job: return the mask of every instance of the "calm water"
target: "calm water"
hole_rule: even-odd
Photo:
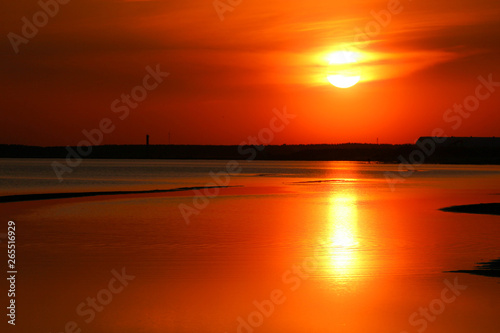
[[[475,263],[500,258],[500,216],[445,213],[437,209],[453,205],[500,201],[500,166],[421,166],[416,173],[391,190],[385,179],[385,172],[398,170],[396,165],[343,162],[241,162],[242,173],[229,177],[230,184],[238,187],[217,190],[216,196],[204,202],[191,191],[146,195],[110,196],[1,204],[0,217],[6,231],[8,219],[17,221],[18,305],[16,332],[64,332],[68,322],[74,322],[82,332],[245,332],[385,332],[493,332],[500,332],[500,279],[444,272],[449,270],[473,268]],[[51,160],[0,160],[0,195],[28,193],[166,189],[214,184],[210,173],[225,171],[226,161],[86,161],[60,183],[50,167]],[[134,277],[118,292],[109,292],[113,269],[118,270]],[[179,207],[197,209],[187,224]],[[446,281],[468,287],[453,294]],[[88,300],[97,297],[98,304],[93,310]],[[430,308],[427,316],[420,311]]]

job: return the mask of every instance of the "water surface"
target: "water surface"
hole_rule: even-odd
[[[349,162],[240,162],[242,172],[229,178],[228,185],[241,187],[219,189],[203,208],[195,206],[196,193],[192,191],[52,200],[1,204],[1,221],[15,220],[17,224],[19,274],[18,317],[17,332],[62,332],[67,321],[75,321],[83,332],[363,332],[499,332],[500,325],[496,319],[500,310],[500,279],[444,271],[473,268],[477,261],[488,261],[500,257],[500,217],[491,215],[457,214],[438,210],[448,206],[500,201],[500,166],[424,166],[392,190],[386,181],[385,172],[398,170],[396,165]],[[62,182],[58,182],[50,167],[51,160],[5,159],[0,161],[0,195],[97,191],[149,190],[210,185],[217,182],[209,174],[225,171],[226,161],[155,161],[103,160],[86,161]],[[123,269],[135,278],[88,322],[76,310],[81,303],[97,295],[113,277],[111,270]],[[456,280],[467,288],[429,318],[415,312],[422,308],[438,305],[448,281]],[[199,212],[190,216],[188,225],[179,208],[194,207]],[[280,295],[280,303],[266,308],[273,292]],[[256,302],[264,307],[260,316]]]

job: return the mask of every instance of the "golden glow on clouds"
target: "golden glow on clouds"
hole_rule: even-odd
[[[62,8],[57,17],[25,45],[18,55],[8,51],[3,59],[6,70],[0,79],[0,84],[9,92],[2,101],[2,110],[9,110],[0,139],[6,143],[53,145],[77,144],[81,139],[81,127],[90,127],[109,112],[108,103],[135,85],[145,66],[159,64],[173,75],[141,105],[141,122],[124,122],[105,143],[130,144],[130,133],[148,133],[158,138],[156,142],[166,142],[164,123],[175,124],[178,142],[194,144],[239,144],[240,134],[257,132],[267,120],[267,110],[280,100],[293,106],[302,119],[280,134],[281,143],[316,143],[372,140],[384,132],[386,142],[406,143],[423,134],[432,126],[442,126],[438,105],[446,105],[477,76],[499,72],[500,3],[493,1],[404,1],[404,10],[368,39],[356,37],[374,18],[371,13],[386,10],[387,0],[368,0],[349,2],[322,0],[311,2],[270,1],[256,0],[236,6],[221,23],[211,1],[83,0]],[[355,61],[360,75],[344,75],[343,82],[361,76],[355,89],[333,89],[326,77],[333,63],[327,56],[345,47],[361,56]],[[482,108],[481,115],[471,117],[454,135],[494,136],[500,117],[496,94]],[[21,33],[23,15],[32,18],[34,8],[31,1],[9,2],[9,10],[1,14],[4,36],[10,32]],[[256,113],[249,122],[248,115],[244,108]],[[72,109],[72,119],[62,116]],[[91,90],[94,94],[91,99],[85,97]],[[75,96],[83,102],[74,104]],[[222,117],[233,113],[234,118]],[[207,129],[207,121],[214,125]]]
[[[346,51],[324,52],[320,51],[306,59],[305,57],[296,58],[305,62],[301,64],[306,68],[312,65],[313,70],[309,72],[309,78],[302,77],[302,83],[315,86],[328,84],[328,80],[332,83],[333,78],[325,80],[325,72],[327,77],[334,75],[341,75],[339,79],[351,78],[346,80],[367,82],[385,80],[406,76],[417,71],[442,63],[456,59],[460,56],[454,52],[423,50],[419,51],[405,52],[370,51],[369,49],[359,50],[351,47]],[[311,62],[307,65],[305,61]],[[354,79],[359,76],[358,81]]]
[[[359,61],[361,57],[361,53],[348,50],[339,50],[341,51],[336,51],[332,53],[328,54],[327,59],[330,65],[331,64],[344,64],[355,63]]]

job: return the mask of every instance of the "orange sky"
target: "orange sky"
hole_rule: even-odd
[[[103,135],[105,144],[140,144],[148,133],[152,144],[168,143],[168,131],[176,144],[237,144],[269,125],[273,109],[287,107],[288,112],[298,116],[281,132],[276,134],[272,144],[368,142],[407,143],[440,127],[449,136],[500,136],[500,88],[480,103],[479,108],[459,124],[442,119],[446,110],[475,92],[480,76],[500,82],[500,3],[488,0],[423,1],[337,1],[327,0],[305,1],[223,0],[220,2],[237,4],[220,19],[211,0],[157,1],[81,0],[59,5],[59,11],[26,44],[19,44],[17,55],[7,35],[11,32],[21,35],[23,15],[30,20],[40,7],[36,0],[11,2],[1,14],[3,40],[1,46],[1,104],[2,115],[0,143],[43,145],[75,145],[84,138],[82,131],[97,128],[102,118],[110,118],[116,130]],[[329,54],[344,47],[359,50],[362,56],[358,64],[362,81],[348,90],[336,88],[326,80]],[[148,66],[157,66],[169,74],[123,121],[111,108],[112,102],[142,83]],[[373,12],[387,11],[389,6],[395,12],[381,24],[374,21]],[[380,28],[360,38],[358,31],[376,27]]]

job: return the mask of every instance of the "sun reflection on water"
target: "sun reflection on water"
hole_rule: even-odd
[[[330,217],[331,228],[329,242],[329,251],[328,251],[330,271],[338,278],[348,278],[353,275],[358,267],[359,257],[357,250],[359,244],[358,237],[358,224],[357,199],[354,194],[341,194],[330,197]]]

